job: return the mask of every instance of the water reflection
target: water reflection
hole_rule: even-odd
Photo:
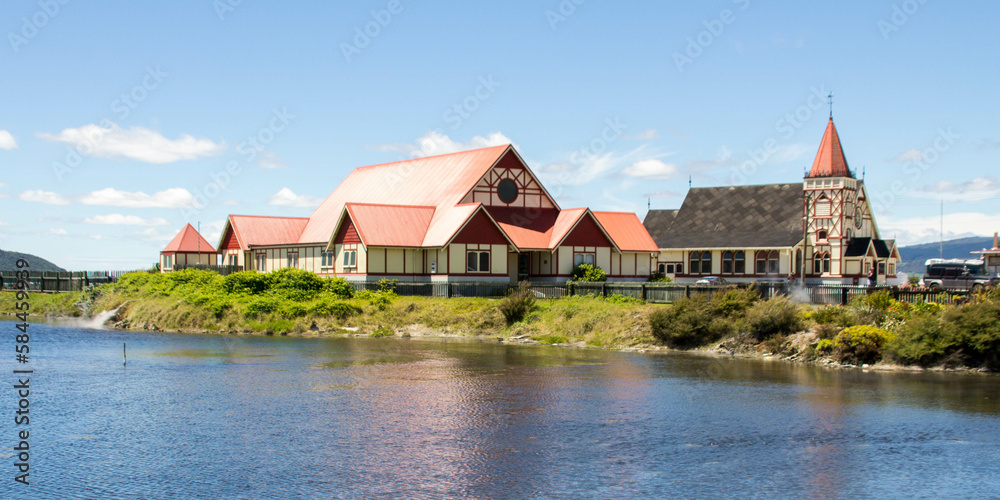
[[[997,377],[912,373],[868,373],[780,363],[673,355],[648,355],[480,342],[383,339],[302,339],[129,333],[39,326],[37,350],[39,430],[44,433],[37,450],[41,497],[64,497],[405,497],[442,498],[796,496],[987,496],[1000,489],[991,466],[1000,456],[1000,408],[995,397]],[[129,342],[129,366],[121,367],[121,343]],[[4,485],[0,497],[12,498],[15,491]]]

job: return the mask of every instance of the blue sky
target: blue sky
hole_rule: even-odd
[[[0,155],[0,248],[35,253],[73,270],[146,268],[185,222],[200,223],[207,238],[215,243],[227,213],[306,216],[354,167],[511,141],[563,206],[645,213],[648,200],[654,208],[678,208],[689,186],[799,182],[813,158],[827,122],[826,94],[834,93],[834,116],[850,167],[865,176],[883,235],[906,244],[937,240],[943,199],[946,238],[1000,231],[996,166],[1000,155],[1000,121],[996,117],[1000,70],[997,2],[919,1],[766,2],[755,0],[680,2],[574,0],[479,2],[356,1],[352,2],[262,2],[251,0],[89,3],[66,0],[6,2],[0,22]]]

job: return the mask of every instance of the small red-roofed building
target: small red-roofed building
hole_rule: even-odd
[[[215,247],[204,238],[189,222],[181,230],[160,253],[160,272],[168,272],[178,269],[199,266],[217,266],[218,256]]]
[[[979,254],[984,262],[987,272],[995,276],[1000,276],[1000,233],[995,233],[993,239],[993,245],[991,249],[986,249],[970,252],[973,254]]]

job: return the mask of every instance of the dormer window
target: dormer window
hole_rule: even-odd
[[[817,234],[817,240],[820,241],[826,241],[828,237],[827,231],[825,230],[819,230]]]

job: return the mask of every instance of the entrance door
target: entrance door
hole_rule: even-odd
[[[530,271],[530,254],[526,253],[518,254],[518,282],[528,280]]]

